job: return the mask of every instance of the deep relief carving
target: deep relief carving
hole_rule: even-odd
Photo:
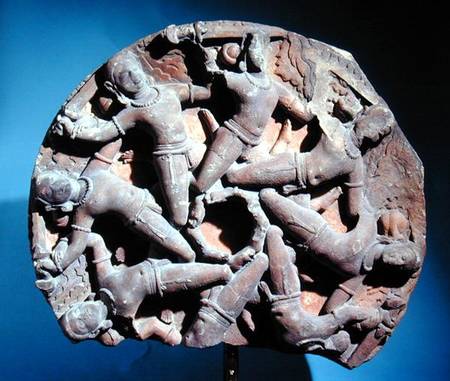
[[[402,318],[421,269],[425,251],[425,221],[422,165],[400,130],[390,109],[372,87],[350,53],[281,29],[252,23],[220,21],[171,26],[124,49],[79,85],[55,117],[40,149],[32,179],[30,202],[30,240],[38,287],[44,293],[65,334],[73,341],[95,339],[106,345],[116,345],[126,338],[159,340],[167,344],[206,347],[225,342],[234,345],[268,346],[283,351],[320,354],[351,368],[375,356]]]

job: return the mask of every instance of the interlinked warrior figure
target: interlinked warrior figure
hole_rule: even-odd
[[[378,234],[377,223],[377,218],[367,201],[361,210],[357,224],[353,229],[345,233],[335,231],[319,213],[308,207],[303,206],[291,200],[280,195],[274,189],[265,189],[260,192],[260,197],[264,206],[280,223],[293,238],[311,251],[313,257],[340,275],[346,281],[343,287],[327,302],[326,311],[332,311],[334,307],[340,305],[351,297],[353,290],[361,284],[365,275],[379,265],[395,270],[410,273],[416,272],[420,265],[420,251],[417,244],[408,240],[393,240]]]
[[[43,172],[36,177],[36,193],[39,200],[46,205],[48,209],[62,209],[67,211],[75,208],[75,211],[69,245],[66,251],[55,251],[52,256],[57,268],[61,271],[82,254],[85,249],[90,231],[96,217],[106,213],[114,213],[121,217],[130,228],[167,249],[184,261],[194,261],[195,253],[183,237],[161,214],[161,209],[148,190],[139,188],[129,183],[112,173],[109,169],[114,155],[118,152],[121,143],[120,139],[103,147],[90,161],[80,177],[76,180],[63,173],[52,171]]]
[[[111,262],[111,254],[107,249],[101,236],[90,232],[87,236],[87,245],[93,249],[93,262],[96,268],[96,277],[99,289],[97,294],[101,299],[96,301],[88,301],[77,304],[62,316],[61,323],[67,335],[74,340],[99,337],[104,344],[115,345],[120,342],[121,337],[108,319],[121,318],[121,323],[127,325],[126,329],[132,329],[138,339],[144,340],[152,336],[158,337],[162,341],[172,346],[181,343],[181,335],[174,323],[167,324],[155,316],[138,316],[138,310],[146,297],[151,296],[160,298],[180,291],[189,290],[225,283],[231,279],[232,273],[228,265],[217,265],[197,263],[181,264],[173,264],[166,260],[147,259],[140,263],[129,267],[125,265],[114,266]]]
[[[209,295],[201,300],[202,305],[195,320],[184,336],[185,345],[197,347],[207,347],[215,345],[223,341],[225,335],[231,325],[236,323],[236,319],[240,316],[248,302],[259,298],[258,291],[257,293],[261,278],[268,268],[268,260],[265,254],[259,253],[249,262],[233,275],[232,279],[224,286],[220,286],[214,287],[209,291]]]
[[[272,226],[267,233],[266,242],[269,261],[269,268],[271,288],[266,282],[262,283],[262,288],[266,292],[271,308],[271,314],[280,332],[280,336],[283,342],[303,349],[335,351],[341,353],[345,351],[351,343],[349,334],[342,328],[357,324],[360,329],[368,330],[373,328],[381,322],[381,311],[373,308],[366,308],[346,303],[340,306],[330,313],[318,316],[306,311],[300,302],[301,286],[297,268],[295,264],[295,252],[284,244],[282,231],[277,226]]]
[[[230,183],[238,185],[246,185],[268,187],[277,187],[287,185],[294,185],[299,189],[316,186],[339,177],[343,179],[343,187],[346,191],[348,203],[346,208],[349,216],[355,217],[359,212],[363,196],[363,190],[365,174],[365,168],[363,158],[360,150],[363,143],[377,144],[393,128],[395,121],[390,111],[381,105],[370,107],[357,117],[353,128],[342,125],[338,125],[332,136],[322,132],[319,142],[310,152],[290,152],[278,153],[269,159],[241,166],[228,172],[226,177]]]
[[[222,71],[218,70],[214,74],[222,74],[226,82],[226,86],[234,95],[236,106],[236,111],[232,117],[216,130],[212,141],[201,163],[196,179],[195,186],[199,192],[204,192],[226,173],[231,165],[240,157],[245,149],[259,144],[264,130],[277,105],[282,106],[293,117],[306,124],[313,117],[308,111],[305,102],[301,101],[297,94],[290,90],[283,84],[272,79],[267,72],[267,63],[270,41],[269,37],[261,32],[255,32],[248,35],[246,51],[240,53],[244,57],[240,64],[241,72]],[[209,114],[210,123],[214,123],[212,115]]]
[[[184,83],[162,84],[156,84],[154,78],[144,72],[138,58],[129,51],[125,51],[111,58],[106,65],[106,73],[107,79],[104,84],[107,89],[116,96],[119,102],[126,107],[113,117],[111,121],[102,120],[94,116],[84,116],[80,118],[67,109],[66,116],[59,117],[56,131],[60,133],[64,132],[74,139],[90,141],[108,142],[123,134],[141,124],[153,139],[154,147],[153,154],[155,166],[171,220],[175,225],[182,226],[186,224],[188,215],[189,159],[187,155],[189,148],[183,119],[181,102],[205,99],[210,97],[209,89]]]

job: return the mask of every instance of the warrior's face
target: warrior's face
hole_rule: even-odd
[[[267,54],[269,40],[265,38],[265,36],[256,32],[252,37],[250,44],[248,48],[248,57],[253,66],[257,69],[261,71],[265,71],[267,64],[266,54]]]
[[[144,72],[138,58],[131,53],[122,53],[109,60],[107,66],[107,75],[109,80],[105,82],[105,86],[119,97],[123,96],[131,98],[134,98],[145,91],[148,87],[154,83],[153,79]]]
[[[49,206],[54,207],[60,206],[63,209],[72,204],[71,201],[75,199],[79,193],[80,187],[76,180],[57,172],[49,172],[39,175],[36,181],[36,191],[37,197],[40,201]]]
[[[393,243],[386,246],[383,251],[381,259],[384,264],[390,267],[397,268],[401,270],[410,271],[415,271],[418,269],[420,262],[418,255],[418,250],[416,245],[411,242],[406,242],[402,243],[400,242],[398,243]]]
[[[108,312],[106,306],[100,301],[88,301],[79,304],[69,310],[64,319],[65,330],[74,338],[82,338],[94,336],[101,330],[105,324]]]
[[[362,142],[365,139],[373,143],[377,143],[392,130],[395,122],[390,111],[380,106],[374,106],[361,116],[357,121],[355,125],[354,131],[358,141]]]
[[[133,60],[127,60],[117,68],[114,73],[114,81],[116,86],[119,91],[126,95],[133,95],[141,92],[143,88],[147,86],[147,79],[145,74],[139,64]]]

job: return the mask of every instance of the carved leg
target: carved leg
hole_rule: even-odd
[[[201,194],[208,189],[227,172],[230,166],[240,157],[245,146],[243,142],[233,133],[224,127],[221,127],[216,130],[213,142],[209,147],[200,165],[200,169],[198,174],[196,183],[194,185]]]
[[[342,330],[337,333],[332,335],[326,339],[318,338],[304,339],[299,345],[304,350],[309,352],[328,351],[334,352],[341,353],[345,352],[349,347],[351,343],[350,335],[345,331]]]
[[[207,129],[207,135],[209,136],[213,136],[216,130],[220,128],[220,126],[212,113],[207,109],[200,109],[198,113],[199,119],[201,120],[202,124],[204,124]]]
[[[187,264],[169,264],[160,267],[161,281],[161,289],[165,294],[185,290],[203,287],[215,283],[226,283],[232,278],[233,274],[228,265],[218,265],[198,263],[189,263]]]
[[[296,265],[292,262],[292,258],[287,247],[284,243],[282,238],[283,236],[281,229],[275,226],[271,226],[267,232],[266,239],[267,252],[269,257],[269,269],[274,292],[277,295],[291,295],[295,293],[299,293],[301,290],[300,282]]]
[[[134,220],[133,229],[142,234],[146,237],[156,242],[176,255],[182,260],[188,262],[193,262],[195,259],[195,253],[181,234],[162,216],[149,207],[144,207]]]
[[[266,242],[269,259],[269,268],[274,294],[269,291],[267,286],[264,287],[271,303],[271,308],[272,314],[281,332],[281,336],[284,341],[290,344],[298,346],[303,341],[312,337],[322,337],[334,333],[338,326],[334,321],[333,315],[325,316],[314,316],[303,310],[300,300],[300,295],[301,287],[297,269],[287,248],[282,239],[283,233],[278,227],[271,226],[267,233]]]
[[[162,342],[173,346],[181,343],[182,337],[180,333],[177,329],[173,324],[166,324],[164,323],[156,317],[150,317],[148,318],[140,318],[133,321],[133,326],[137,334],[139,339],[144,340],[152,336],[158,337]]]
[[[154,165],[160,180],[160,184],[167,208],[169,212],[171,219],[176,226],[183,226],[187,223],[188,215],[188,207],[189,183],[190,181],[187,160],[185,154],[166,154],[168,155],[154,156]]]
[[[223,263],[227,262],[230,258],[230,254],[219,250],[209,245],[199,227],[191,229],[191,228],[186,229],[186,233],[191,237],[191,241],[196,249],[197,253],[200,251],[202,256],[202,260],[209,262],[218,263]]]
[[[302,241],[307,241],[315,237],[321,228],[326,224],[326,220],[318,213],[312,209],[306,208],[280,195],[272,189],[265,189],[260,192],[260,198],[263,204],[288,230],[296,237]]]
[[[322,312],[329,313],[333,311],[338,307],[342,305],[350,299],[358,290],[362,285],[365,275],[360,275],[347,280],[340,284],[337,289],[333,292],[326,302],[322,308]]]
[[[236,271],[240,270],[244,265],[250,262],[251,262],[255,255],[255,251],[252,247],[248,246],[244,247],[244,248],[230,256],[228,263],[233,270]]]
[[[186,334],[184,339],[186,345],[196,347],[206,347],[215,345],[222,341],[224,335],[230,326],[241,313],[249,300],[254,297],[255,290],[263,274],[267,270],[268,262],[266,254],[257,254],[253,261],[249,263],[235,274],[229,283],[219,290],[215,296],[212,292],[209,299],[203,300],[203,305],[200,310],[197,318]]]
[[[322,195],[311,200],[311,208],[315,210],[316,211],[321,212],[329,208],[340,196],[343,193],[341,188],[339,187],[335,187],[326,193]]]
[[[272,148],[270,153],[273,155],[283,153],[287,151],[289,143],[292,141],[292,125],[290,120],[286,119],[283,124],[279,135],[277,140]]]
[[[230,183],[238,185],[273,186],[281,186],[295,183],[297,179],[297,171],[295,157],[294,153],[287,152],[275,155],[273,158],[244,166],[230,171],[227,174],[227,178]]]
[[[282,232],[279,228],[272,226],[267,232],[266,242],[269,258],[269,267],[274,295],[265,287],[271,306],[272,315],[278,326],[283,340],[292,345],[310,347],[314,349],[332,349],[340,351],[346,349],[348,340],[343,343],[335,343],[333,339],[337,339],[341,336],[331,336],[346,324],[377,319],[377,310],[363,308],[351,305],[345,305],[338,308],[331,314],[316,316],[304,310],[300,300],[300,291],[301,287],[296,265],[292,262],[292,258],[282,238]]]

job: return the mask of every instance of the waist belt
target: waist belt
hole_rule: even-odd
[[[231,131],[237,135],[240,140],[247,144],[251,146],[256,146],[261,142],[262,132],[256,133],[250,131],[243,127],[238,123],[232,119],[224,122],[224,126]]]

